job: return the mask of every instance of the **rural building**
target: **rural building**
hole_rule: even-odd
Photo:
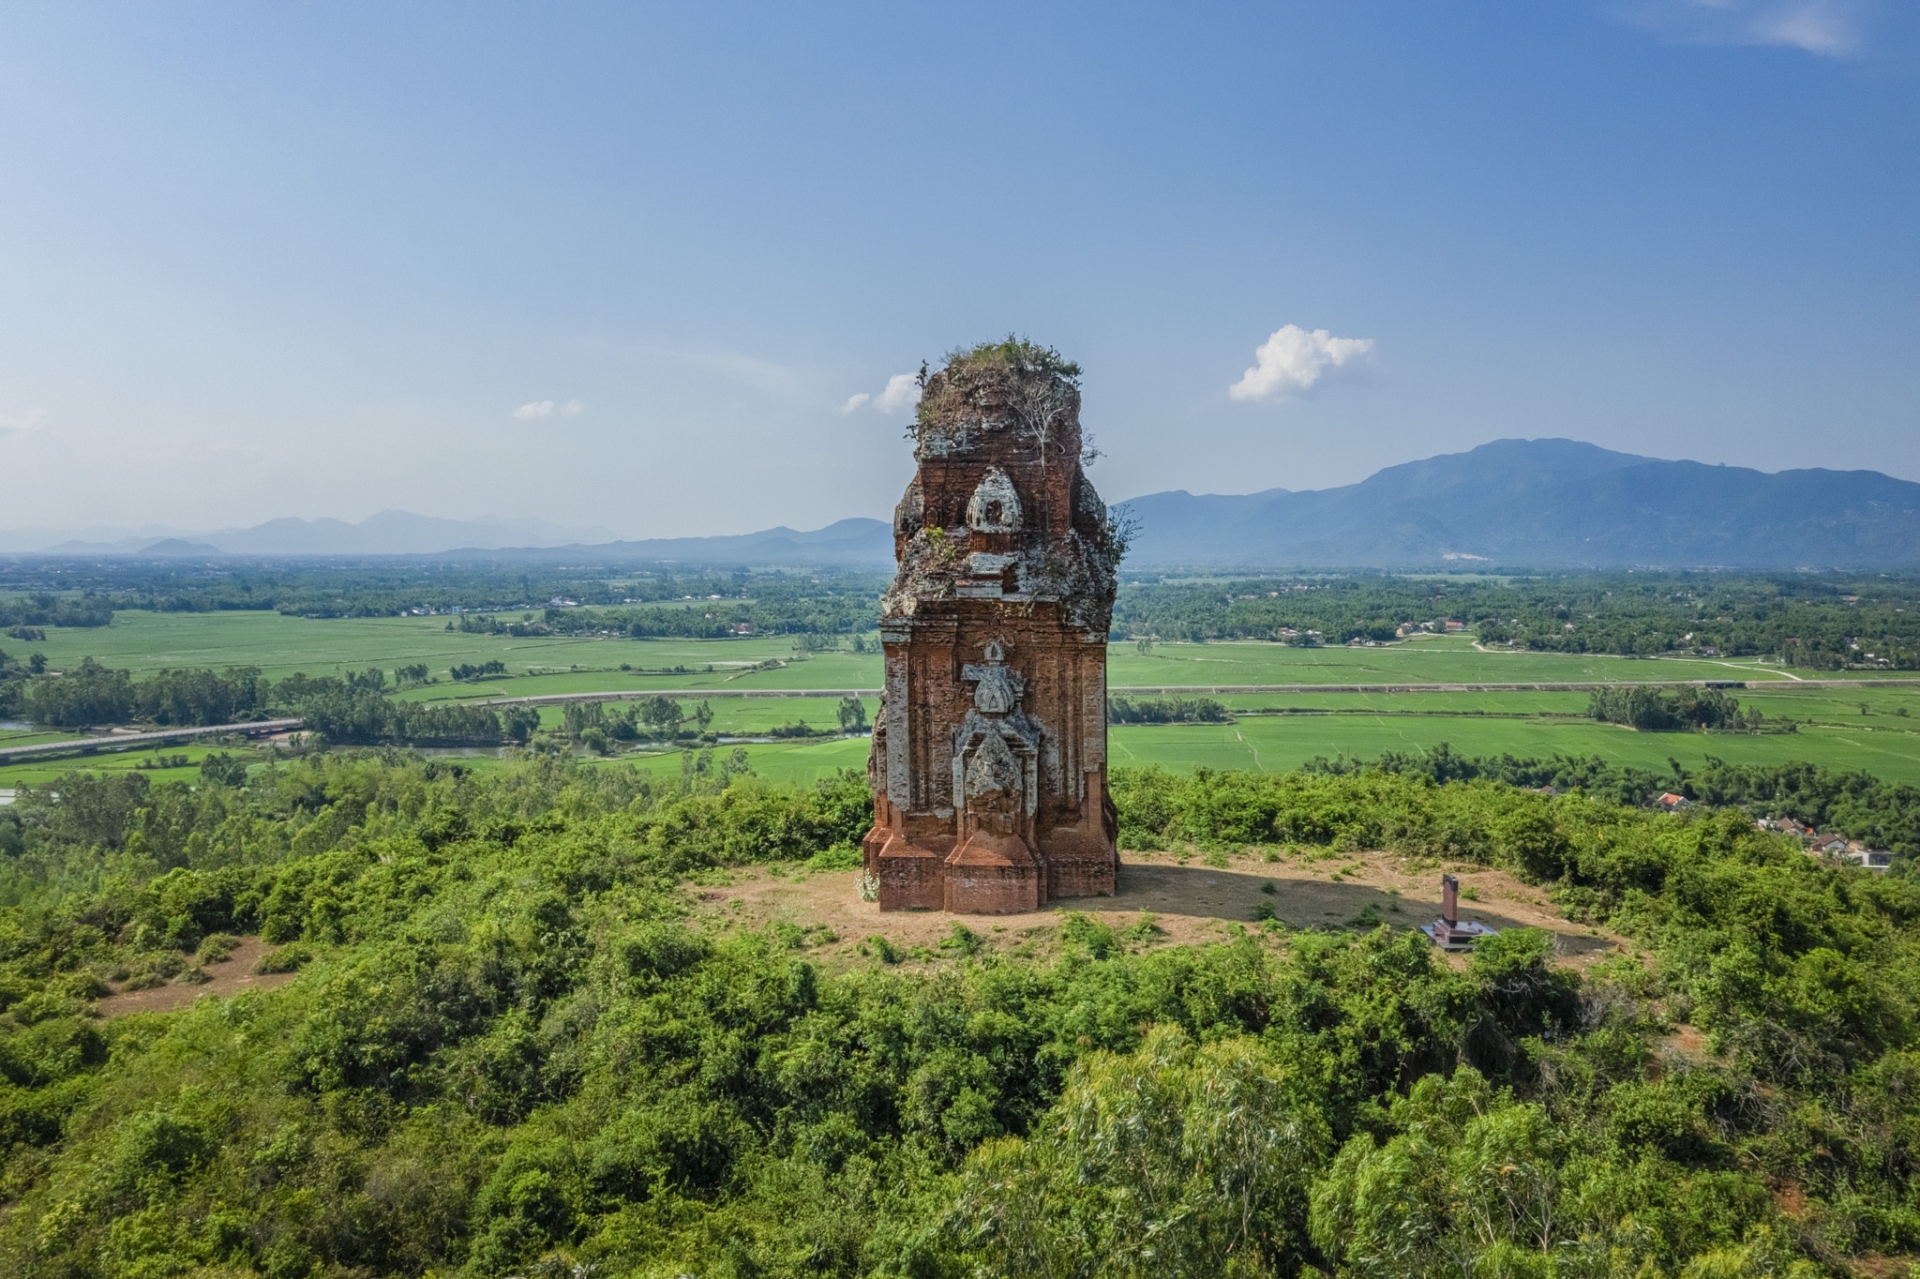
[[[1889,851],[1871,849],[1863,844],[1850,841],[1844,851],[1838,854],[1842,859],[1876,872],[1883,872],[1890,868],[1894,855]]]

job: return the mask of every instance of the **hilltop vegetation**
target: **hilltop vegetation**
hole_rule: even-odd
[[[1823,866],[1735,811],[1668,817],[1580,791],[1551,798],[1484,777],[1438,782],[1446,761],[1280,775],[1120,773],[1114,787],[1130,844],[1369,846],[1506,868],[1633,939],[1640,950],[1578,973],[1557,965],[1544,933],[1510,931],[1456,970],[1408,931],[1288,932],[1268,923],[1210,948],[1156,946],[1150,919],[1123,934],[1067,914],[1056,946],[1022,957],[961,928],[942,957],[821,966],[803,929],[690,931],[684,881],[746,862],[833,865],[869,820],[864,780],[794,790],[721,773],[669,782],[542,759],[483,776],[401,755],[325,755],[185,786],[73,775],[7,809],[0,922],[0,1269],[27,1277],[153,1274],[1101,1274],[1604,1275],[1841,1274],[1850,1257],[1920,1247],[1913,1092],[1918,891],[1909,880]],[[106,984],[209,965],[223,935],[255,933],[305,972],[288,988],[101,1023],[85,1011]]]

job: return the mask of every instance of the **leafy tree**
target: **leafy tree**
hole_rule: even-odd
[[[839,703],[837,709],[838,722],[843,733],[856,733],[866,729],[867,717],[863,701],[857,697],[845,697]]]
[[[1226,1038],[1200,1046],[1176,1025],[1151,1030],[1133,1054],[1097,1054],[1078,1065],[1059,1100],[1025,1140],[1011,1136],[984,1144],[968,1161],[954,1215],[963,1235],[991,1273],[1062,1275],[1259,1274],[1297,1266],[1303,1240],[1297,1205],[1330,1140],[1314,1087],[1249,1037]]]

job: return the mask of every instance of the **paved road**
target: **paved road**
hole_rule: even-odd
[[[302,720],[290,718],[213,726],[184,728],[137,733],[104,735],[0,748],[0,762],[10,762],[39,756],[121,750],[173,743],[206,736],[237,735],[257,736],[301,728]]]

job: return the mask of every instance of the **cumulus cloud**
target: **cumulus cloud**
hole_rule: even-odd
[[[33,409],[15,413],[0,413],[0,431],[29,432],[40,429],[46,419],[46,411],[42,409]]]
[[[890,377],[884,387],[877,393],[860,392],[849,397],[841,407],[841,413],[851,413],[863,407],[870,406],[883,414],[892,415],[919,402],[921,391],[916,374],[904,373]]]
[[[511,416],[518,420],[529,421],[547,418],[557,415],[564,417],[574,417],[584,413],[585,407],[581,401],[573,400],[558,402],[551,400],[539,400],[521,406],[512,411]]]
[[[1373,339],[1333,337],[1327,329],[1309,331],[1290,323],[1277,330],[1256,351],[1256,364],[1246,369],[1241,379],[1228,389],[1230,398],[1237,400],[1262,400],[1306,392],[1327,376],[1365,361],[1373,349]]]
[[[1763,45],[1795,48],[1817,56],[1846,57],[1860,52],[1872,0],[1641,0],[1617,11],[1623,19],[1670,39],[1693,43]]]

